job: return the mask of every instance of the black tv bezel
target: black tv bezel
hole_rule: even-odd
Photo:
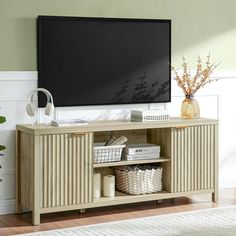
[[[41,26],[40,24],[42,20],[48,19],[53,20],[64,20],[62,21],[69,20],[78,20],[97,21],[101,21],[130,22],[159,22],[168,23],[169,27],[169,64],[169,96],[167,100],[165,101],[159,101],[151,102],[153,101],[143,102],[130,102],[124,103],[126,102],[120,103],[106,103],[98,104],[94,103],[90,104],[68,105],[60,105],[56,107],[65,107],[86,106],[95,106],[112,105],[116,106],[117,105],[122,105],[143,104],[149,104],[162,103],[166,103],[171,102],[171,50],[172,52],[171,43],[171,19],[150,19],[144,18],[146,19],[140,18],[121,18],[99,17],[92,17],[70,16],[55,16],[39,15],[37,19],[37,32],[36,30],[37,36],[37,60],[38,82],[38,86],[40,89],[41,85],[40,81],[41,75],[40,71],[41,63],[41,53],[40,48],[41,42],[40,38]],[[40,100],[40,97],[38,95],[38,106],[41,107],[45,107],[41,104]]]

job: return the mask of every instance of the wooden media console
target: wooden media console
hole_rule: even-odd
[[[212,193],[213,202],[218,200],[218,121],[213,119],[198,119],[188,120],[177,118],[171,118],[170,120],[153,122],[107,121],[90,122],[85,126],[54,127],[46,125],[17,125],[17,162],[16,166],[17,172],[17,214],[26,211],[33,211],[33,225],[40,224],[40,215],[46,213],[88,208],[145,201],[165,199],[204,193]],[[155,164],[163,168],[163,192],[140,195],[132,195],[116,192],[115,198],[103,197],[93,200],[93,173],[95,169],[103,174],[114,173],[113,166],[144,164],[148,163]],[[146,142],[161,145],[161,158],[154,160],[144,160],[124,161],[93,164],[93,148],[94,142],[106,141],[111,134],[116,135],[123,135],[127,137],[129,143],[135,143]]]

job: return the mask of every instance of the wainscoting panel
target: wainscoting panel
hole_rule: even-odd
[[[15,213],[15,132],[16,124],[33,123],[35,119],[28,116],[25,109],[27,102],[27,96],[29,92],[37,87],[37,72],[25,71],[5,71],[7,72],[0,71],[0,86],[1,90],[0,97],[0,115],[6,117],[6,122],[0,125],[0,144],[6,146],[6,150],[1,152],[2,156],[0,156],[0,180],[1,178],[0,187],[0,215],[2,214]]]
[[[213,114],[215,115],[210,117],[215,117],[217,107],[215,106],[216,102],[215,98],[219,96],[220,102],[218,118],[220,119],[220,187],[229,187],[236,186],[236,175],[235,168],[236,164],[235,157],[235,141],[236,125],[234,125],[236,117],[236,113],[234,108],[235,104],[236,70],[216,70],[212,77],[221,80],[205,87],[198,93],[201,109],[202,116]],[[16,123],[33,123],[36,118],[30,118],[26,113],[25,109],[28,92],[37,87],[37,71],[0,71],[0,86],[1,90],[0,97],[0,115],[7,115],[7,123],[0,125],[0,131],[14,131]],[[56,114],[57,118],[79,118],[88,120],[99,119],[125,119],[129,118],[130,110],[143,108],[156,109],[165,107],[169,107],[172,116],[178,116],[183,94],[174,81],[172,81],[172,102],[168,104],[149,104],[127,105],[105,106],[72,107],[56,108]],[[15,201],[13,198],[12,200],[0,201],[0,214],[13,212]],[[7,138],[5,133],[0,133],[0,143],[6,139],[12,139],[7,145],[8,151],[15,150],[15,137],[11,135]],[[12,165],[8,165],[5,170],[0,170],[0,175],[7,172],[14,174],[15,164],[13,160]],[[43,113],[45,109],[40,109],[39,117],[41,122],[48,121]],[[14,185],[14,182],[8,184]],[[15,160],[15,155],[12,159]],[[210,95],[214,97],[209,98]]]
[[[15,146],[15,131],[13,130],[2,130],[4,131],[0,131],[0,144],[8,148],[2,151],[1,150],[0,163],[0,173],[2,172],[9,171],[7,172],[11,171],[13,173],[14,173],[15,167],[15,151],[16,153]]]
[[[0,101],[26,101],[27,96],[29,92],[33,89],[37,87],[37,72],[33,71],[17,72],[10,72],[12,71],[6,72],[1,72],[0,70],[0,88],[4,88],[5,89],[1,89],[0,97]]]
[[[16,195],[15,186],[15,174],[10,173],[6,173],[2,172],[0,175],[0,200],[4,200],[15,199],[15,193]]]

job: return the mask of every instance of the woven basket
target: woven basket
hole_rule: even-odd
[[[158,192],[162,190],[162,168],[160,167],[150,167],[150,165],[147,169],[139,170],[137,168],[133,169],[125,167],[116,167],[115,169],[116,181],[116,189],[122,192],[135,195]]]
[[[120,161],[121,159],[122,149],[126,146],[124,145],[118,145],[104,146],[103,147],[104,143],[95,143],[94,146],[94,163],[100,163],[113,162]]]

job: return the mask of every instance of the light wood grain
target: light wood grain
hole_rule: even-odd
[[[40,178],[40,197],[40,208],[53,207],[64,205],[72,205],[87,202],[91,202],[92,188],[89,186],[92,178],[92,171],[88,167],[92,168],[89,163],[92,163],[92,134],[88,133],[89,134],[85,134],[78,136],[72,136],[68,134],[59,134],[41,135],[38,142],[40,150],[40,165],[41,169]]]
[[[20,166],[21,150],[21,132],[17,130],[16,133],[16,213],[18,213],[18,214],[22,212],[21,199],[21,170]]]
[[[168,158],[161,157],[157,159],[138,160],[124,161],[115,162],[103,163],[93,164],[94,168],[108,167],[117,166],[131,165],[142,164],[156,163],[163,162],[167,162],[171,160]]]
[[[17,125],[17,212],[26,209],[33,211],[33,224],[40,224],[40,214],[51,212],[88,208],[137,202],[155,200],[206,193],[212,193],[212,200],[217,201],[218,195],[218,120],[204,119],[185,120],[176,118],[168,121],[154,122],[123,122],[119,121],[97,122],[92,122],[85,126],[77,127],[61,127],[57,128],[43,125],[36,126],[22,125]],[[140,164],[155,163],[163,168],[163,188],[165,192],[135,196],[131,195],[118,194],[113,198],[104,198],[93,200],[93,175],[94,169],[102,174],[114,174],[113,166]],[[105,141],[109,136],[114,134],[127,136],[130,143],[147,142],[160,145],[162,158],[154,160],[123,161],[110,163],[93,164],[93,147],[94,141]]]
[[[23,133],[21,131],[20,138],[20,144],[18,141],[18,145],[20,145],[20,153],[18,153],[17,160],[18,158],[17,165],[17,169],[21,168],[20,169],[20,174],[19,178],[18,183],[17,183],[20,190],[19,197],[21,208],[24,211],[33,211],[34,207],[34,175],[34,136],[30,135],[31,134]],[[37,184],[39,180],[35,183],[36,184]]]
[[[160,152],[163,157],[167,158],[167,160],[170,160],[170,162],[161,162],[160,165],[163,169],[163,175],[162,179],[163,185],[163,189],[169,192],[171,191],[171,131],[170,128],[164,128],[160,129],[152,129],[148,131],[148,142],[151,143],[158,145],[161,147]]]
[[[93,202],[89,204],[87,203],[75,205],[71,205],[63,206],[52,208],[44,208],[39,211],[43,214],[44,213],[56,212],[72,210],[79,209],[83,209],[96,207],[100,207],[112,205],[117,205],[131,203],[150,201],[154,200],[165,199],[174,198],[184,196],[188,196],[200,194],[212,193],[215,189],[206,189],[208,190],[203,190],[191,191],[187,192],[183,195],[184,194],[180,192],[178,193],[173,193],[171,194],[167,192],[163,192],[151,194],[137,195],[126,195],[122,193],[117,194],[114,198],[108,197],[103,197],[99,199],[95,199]]]
[[[215,171],[216,166],[212,163],[212,159],[215,159],[214,163],[217,162],[216,152],[215,147],[215,138],[217,135],[215,132],[215,125],[204,125],[200,126],[195,126],[178,129],[172,128],[172,141],[173,139],[171,162],[173,164],[172,169],[172,173],[173,177],[172,181],[172,192],[182,192],[214,188],[214,184],[212,184],[212,178],[215,179],[215,176],[211,176],[210,173]],[[211,153],[208,151],[211,150]]]
[[[165,128],[169,128],[171,127],[180,128],[188,126],[202,125],[213,124],[218,124],[218,121],[214,119],[203,118],[197,119],[188,120],[179,118],[172,118],[169,120],[158,121],[152,122],[132,122],[127,120],[123,121],[96,121],[88,122],[88,125],[78,126],[55,127],[48,125],[41,124],[37,125],[17,125],[17,130],[36,135],[43,134],[56,134],[69,133],[74,134],[78,133],[99,132],[125,130],[139,130],[144,129]]]
[[[34,225],[36,225],[40,224],[40,180],[41,182],[40,173],[40,159],[39,144],[38,146],[39,140],[39,136],[34,136],[33,139],[33,154],[31,158],[33,159],[33,184],[32,182],[33,190],[33,203],[32,201],[33,207],[33,218],[32,220]]]
[[[137,130],[122,130],[114,131],[96,132],[94,134],[94,142],[105,142],[112,136],[117,137],[124,136],[127,138],[127,142],[125,143],[133,143],[131,144],[138,143],[146,143],[147,141],[147,129],[139,129]]]
[[[212,195],[212,200],[215,202],[217,202],[219,198],[219,172],[219,158],[218,154],[219,144],[218,127],[218,125],[216,125],[212,128],[214,128],[214,134],[215,132],[214,139],[214,157],[214,170],[213,168],[214,174],[214,193]]]

